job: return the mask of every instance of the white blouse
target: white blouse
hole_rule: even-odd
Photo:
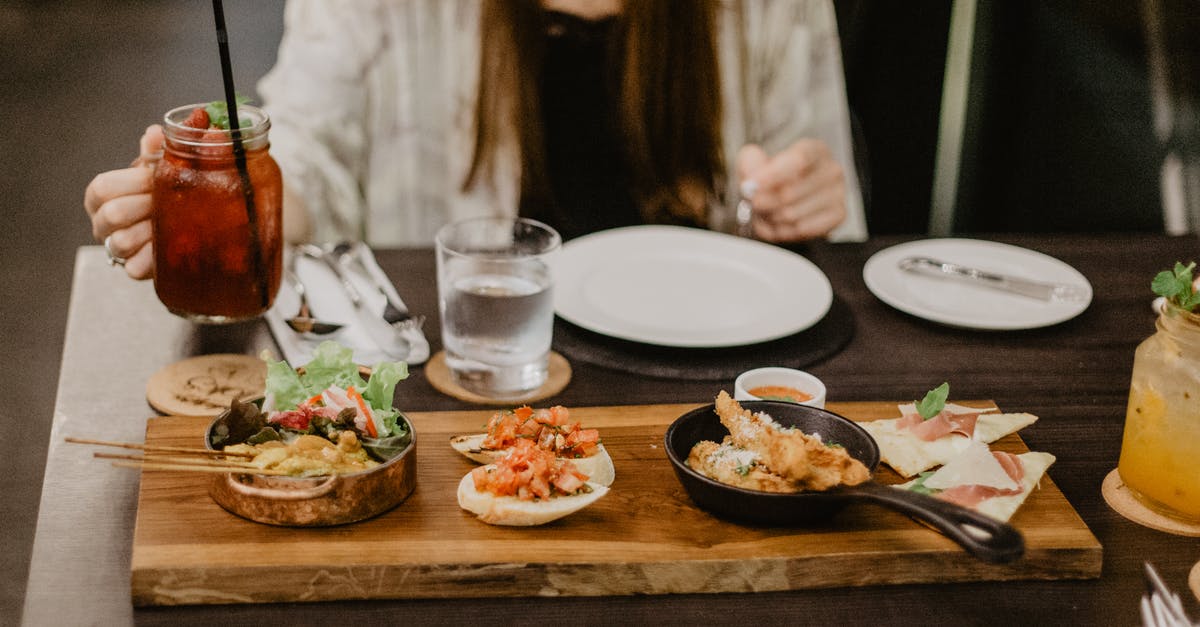
[[[492,182],[461,190],[473,153],[476,94],[479,72],[480,3],[476,0],[289,0],[277,63],[257,86],[272,120],[271,151],[283,171],[287,187],[306,201],[315,240],[361,239],[376,246],[430,246],[437,228],[448,221],[479,215],[515,215],[518,206],[519,174],[515,135],[502,139]],[[759,143],[770,155],[805,136],[825,140],[846,172],[848,218],[830,234],[830,240],[863,240],[868,233],[852,154],[849,119],[834,12],[828,0],[728,0],[719,10],[718,46],[724,119],[722,131],[730,186],[725,198],[737,199],[734,155],[745,143]],[[732,229],[732,206],[713,210],[709,226],[721,230]]]

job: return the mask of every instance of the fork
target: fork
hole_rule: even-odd
[[[1168,589],[1155,568],[1148,562],[1144,562],[1144,577],[1147,589],[1140,600],[1140,610],[1144,627],[1193,627],[1194,625],[1187,616],[1178,595]]]
[[[425,316],[413,316],[408,310],[406,306],[396,303],[389,293],[372,272],[366,267],[361,258],[357,244],[346,242],[340,242],[334,246],[330,252],[339,263],[345,263],[344,259],[355,265],[355,270],[362,276],[368,279],[377,292],[385,298],[385,306],[382,317],[388,324],[400,330],[408,328],[421,328],[425,320]]]

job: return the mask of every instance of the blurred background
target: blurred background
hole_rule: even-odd
[[[902,3],[835,0],[842,36],[848,87],[872,233],[983,234],[1010,231],[1195,231],[1200,145],[1196,104],[1200,74],[1200,15],[1194,0],[913,1]],[[94,244],[82,206],[83,188],[96,173],[129,164],[143,130],[171,106],[214,99],[222,92],[210,3],[192,0],[4,0],[0,14],[0,213],[10,234],[0,252],[0,327],[6,395],[0,406],[0,457],[10,481],[0,508],[5,533],[0,558],[0,624],[15,624],[20,615],[56,390],[76,248]],[[282,29],[283,0],[225,0],[236,84],[240,93],[255,96],[255,82],[272,66]],[[1174,218],[1164,220],[1164,206],[1172,207]]]

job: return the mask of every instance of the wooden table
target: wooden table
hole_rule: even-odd
[[[826,382],[831,401],[902,400],[950,379],[956,398],[992,398],[1002,407],[1034,413],[1042,418],[1021,434],[1032,449],[1051,451],[1059,458],[1049,473],[1104,547],[1103,575],[1096,580],[888,586],[745,594],[347,602],[305,604],[205,606],[133,610],[129,596],[129,562],[138,476],[96,467],[87,450],[60,443],[63,434],[139,441],[151,412],[144,399],[144,382],[156,369],[186,356],[215,352],[254,353],[273,344],[261,323],[218,329],[197,328],[164,312],[148,284],[134,284],[107,266],[97,246],[79,250],[44,487],[24,613],[26,624],[52,624],[336,622],[343,624],[395,622],[646,622],[855,623],[1137,624],[1143,560],[1153,561],[1169,585],[1181,593],[1194,617],[1200,614],[1186,589],[1187,573],[1200,557],[1200,541],[1144,529],[1111,511],[1100,496],[1100,481],[1116,465],[1134,347],[1154,330],[1149,280],[1159,269],[1197,256],[1197,238],[1150,235],[995,237],[1050,254],[1076,267],[1092,281],[1096,297],[1080,317],[1049,329],[998,333],[949,329],[902,314],[872,297],[863,283],[860,269],[870,255],[902,238],[878,238],[862,245],[815,244],[801,250],[823,269],[856,318],[856,335],[844,351],[809,368]],[[651,379],[585,364],[574,364],[574,381],[554,401],[568,406],[707,402],[727,382]],[[380,251],[377,257],[413,310],[430,314],[430,339],[438,350],[433,256],[429,250]],[[434,391],[419,368],[405,384],[406,406],[416,411],[463,409],[471,407]]]

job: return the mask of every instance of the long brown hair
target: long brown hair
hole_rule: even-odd
[[[724,169],[721,148],[721,103],[716,41],[716,0],[627,0],[616,27],[620,104],[618,118],[635,197],[647,222],[688,220],[703,225],[707,195],[723,187]],[[474,155],[463,189],[470,188],[492,173],[503,129],[516,129],[521,168],[521,207],[550,203],[551,194],[545,166],[545,148],[538,85],[545,41],[545,22],[539,0],[484,0],[481,17],[481,58]]]

